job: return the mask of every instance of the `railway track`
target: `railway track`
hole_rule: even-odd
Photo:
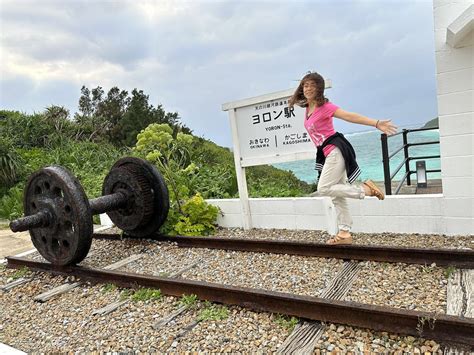
[[[173,237],[157,235],[151,238],[157,241],[172,242],[183,248],[201,248],[238,251],[253,252],[259,252],[294,255],[352,260],[361,260],[370,261],[429,265],[433,263],[439,266],[450,266],[461,268],[474,269],[474,251],[462,249],[439,249],[405,248],[359,245],[345,245],[335,246],[319,243],[300,242],[277,240],[252,240],[240,238],[194,237],[177,236]],[[93,238],[100,239],[120,239],[121,235],[117,234],[94,233]]]
[[[256,310],[279,313],[319,321],[340,323],[377,330],[423,337],[443,342],[453,342],[470,347],[474,347],[474,319],[424,312],[407,310],[350,302],[242,287],[227,286],[214,283],[194,281],[114,271],[102,269],[71,266],[62,267],[23,258],[9,257],[7,266],[13,268],[21,268],[25,266],[33,270],[77,277],[83,280],[99,283],[112,283],[126,287],[135,287],[139,286],[157,288],[165,295],[179,296],[186,294],[195,294],[201,299],[232,305],[237,305]],[[357,246],[348,246],[327,248],[324,244],[302,243],[278,241],[187,237],[157,237],[156,240],[176,242],[179,247],[208,248],[299,255],[388,262],[399,262],[453,266],[461,268],[472,268],[474,255],[473,251],[449,249],[443,250],[430,250],[418,249]],[[116,239],[121,237],[117,234],[95,234],[93,238],[104,239]],[[357,251],[361,252],[362,256],[358,255]]]

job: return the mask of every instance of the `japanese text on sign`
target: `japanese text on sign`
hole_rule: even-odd
[[[314,151],[314,147],[312,142],[304,127],[304,110],[299,107],[294,107],[290,108],[288,105],[288,97],[284,97],[248,106],[240,107],[236,110],[236,123],[239,136],[241,156],[243,159],[259,157],[259,156],[266,157],[303,152]]]

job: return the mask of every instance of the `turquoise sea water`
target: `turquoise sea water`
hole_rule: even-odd
[[[384,181],[380,131],[371,131],[350,134],[345,134],[345,136],[351,143],[355,150],[358,164],[361,169],[361,174],[358,180],[364,180],[369,178],[375,181]],[[315,159],[273,164],[276,168],[292,171],[299,179],[308,183],[314,183],[317,178],[317,172],[314,168]],[[429,131],[413,132],[408,134],[408,142],[413,143],[433,141],[439,141],[439,130],[431,130]],[[426,156],[440,155],[439,144],[409,147],[409,156]],[[388,138],[389,155],[402,146],[402,134]],[[390,159],[390,167],[391,173],[397,168],[404,158],[403,150]],[[436,169],[440,169],[440,159],[428,159],[426,163],[427,170]],[[393,180],[400,180],[403,176],[406,168],[402,167]],[[441,173],[428,173],[428,179],[441,178]],[[410,161],[410,170],[415,170],[415,161]],[[412,175],[412,180],[417,178]]]

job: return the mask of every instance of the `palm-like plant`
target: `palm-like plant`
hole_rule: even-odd
[[[5,140],[0,140],[0,186],[6,188],[13,186],[18,180],[20,174],[20,170],[21,166],[19,156],[13,151],[12,146],[8,144]]]

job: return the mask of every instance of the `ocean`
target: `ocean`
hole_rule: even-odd
[[[371,179],[375,181],[384,181],[380,132],[375,130],[362,132],[343,134],[352,144],[356,153],[356,158],[362,173],[357,180]],[[299,179],[308,183],[315,183],[317,179],[317,171],[314,169],[315,159],[272,164],[272,165],[283,170],[292,171]],[[432,141],[439,141],[439,130],[432,130],[428,131],[414,132],[408,134],[408,143],[416,143]],[[425,156],[440,155],[439,144],[409,147],[409,156]],[[403,138],[402,134],[388,138],[389,155],[402,146]],[[390,168],[392,174],[404,158],[403,150],[390,159]],[[426,169],[431,170],[440,169],[440,159],[426,159]],[[402,179],[405,173],[405,169],[403,166],[394,178],[394,181]],[[428,173],[427,179],[439,179],[442,175],[439,173]],[[415,171],[415,161],[410,161],[410,170]],[[418,127],[402,127],[414,129]],[[412,175],[412,179],[416,179],[416,176]]]

